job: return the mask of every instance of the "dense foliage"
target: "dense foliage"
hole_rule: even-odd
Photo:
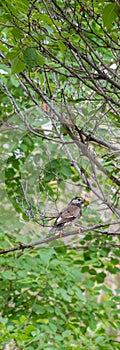
[[[120,181],[119,175],[120,145],[120,78],[119,30],[120,8],[120,1],[79,1],[67,0],[39,1],[17,0],[12,2],[5,0],[1,5],[0,23],[1,29],[1,67],[1,115],[0,119],[1,137],[1,220],[0,238],[1,242],[0,261],[1,265],[0,278],[0,349],[15,349],[79,350],[120,349],[120,323],[119,316],[120,290],[119,278],[120,261],[119,226],[120,220],[119,193]],[[77,228],[69,228],[65,231],[63,240],[58,239],[60,234],[48,236],[49,229],[58,213],[75,195],[82,195],[90,199],[90,204],[83,207],[83,215],[80,219],[81,235]]]

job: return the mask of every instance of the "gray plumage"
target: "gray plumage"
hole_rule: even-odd
[[[52,233],[56,232],[57,231],[62,231],[62,230],[64,227],[74,225],[78,220],[81,216],[82,215],[81,204],[85,202],[87,202],[89,201],[81,197],[74,197],[70,202],[67,207],[66,207],[61,211],[57,217],[53,226],[49,232]]]

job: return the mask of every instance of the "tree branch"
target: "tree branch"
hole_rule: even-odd
[[[38,245],[41,245],[45,243],[50,243],[48,242],[54,241],[60,238],[60,234],[59,233],[54,236],[50,236],[49,234],[49,237],[27,244],[22,244],[21,242],[18,246],[11,248],[10,248],[3,250],[0,251],[0,255],[7,254],[7,253],[16,251],[21,250],[32,248]],[[117,221],[105,223],[106,224],[101,224],[92,226],[88,228],[89,227],[82,229],[81,227],[80,229],[81,233],[84,233],[89,231],[96,230],[97,228],[109,226],[118,224],[119,222],[120,224],[120,220],[117,220]],[[65,238],[66,237],[80,234],[79,230],[75,230],[73,231],[64,233],[63,237]],[[111,235],[111,234],[115,236],[120,234],[116,233],[110,233],[105,231],[105,233],[103,230],[103,234]]]

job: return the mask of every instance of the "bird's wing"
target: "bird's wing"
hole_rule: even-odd
[[[79,207],[74,205],[75,206],[72,206],[63,210],[58,216],[54,224],[55,226],[57,225],[61,225],[65,223],[69,222],[80,216],[81,212],[80,208]]]

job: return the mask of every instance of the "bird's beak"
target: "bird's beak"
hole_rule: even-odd
[[[89,203],[91,201],[89,199],[85,198],[84,201],[85,203]]]

